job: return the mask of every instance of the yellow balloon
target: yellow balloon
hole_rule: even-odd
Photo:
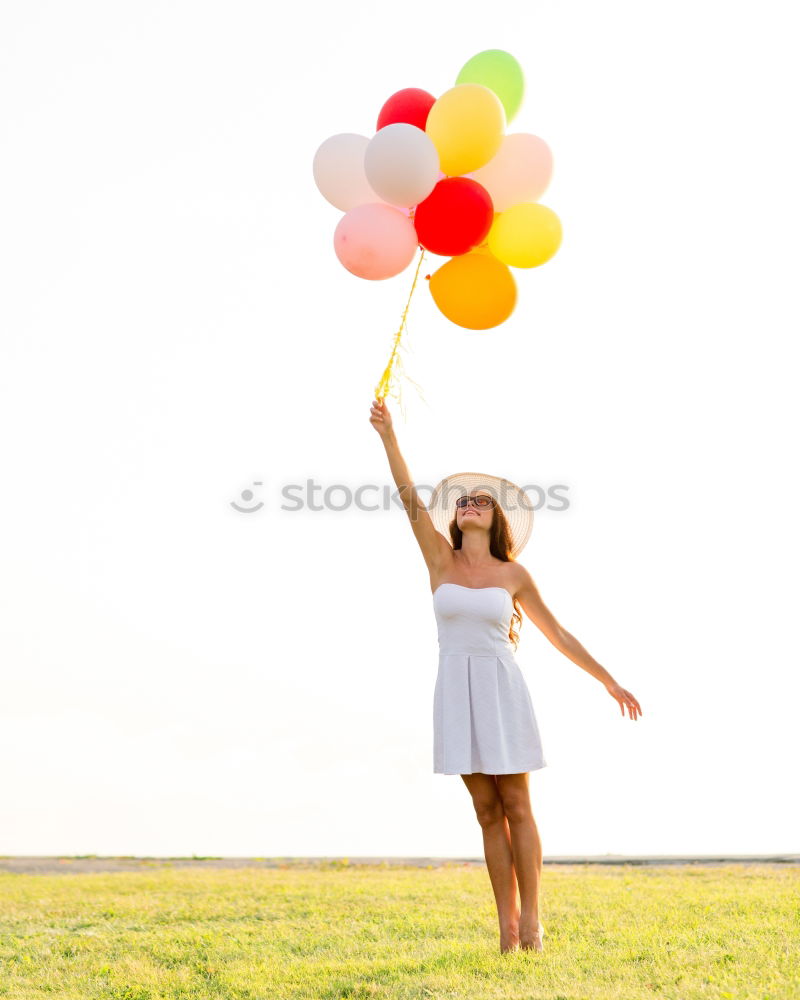
[[[520,203],[496,215],[488,237],[489,249],[499,261],[514,267],[529,268],[541,265],[554,256],[560,246],[562,238],[562,225],[556,213],[540,203]]]
[[[492,90],[479,84],[466,83],[457,85],[444,93],[432,106],[427,119],[425,130],[439,153],[440,168],[447,176],[456,176],[475,170],[489,162],[500,148],[506,124],[504,108],[499,98]]]
[[[516,283],[508,267],[489,254],[471,252],[454,257],[439,268],[430,278],[430,291],[438,308],[451,322],[468,329],[486,329],[499,325],[510,316],[515,306],[517,296]]]

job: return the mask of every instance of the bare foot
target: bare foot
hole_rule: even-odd
[[[533,950],[539,952],[543,951],[544,926],[537,920],[529,920],[520,921],[519,930],[519,946],[521,950]],[[533,925],[536,924],[535,930]]]
[[[512,915],[507,925],[501,926],[500,947],[501,954],[517,950],[519,946],[519,910],[517,909]]]

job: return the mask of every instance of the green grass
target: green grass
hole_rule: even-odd
[[[463,998],[471,1000],[635,1000],[640,997],[787,1000],[800,997],[800,868],[767,865],[623,867],[545,866],[541,896],[546,952],[500,953],[496,915],[487,870],[456,867],[421,869],[326,864],[268,869],[178,869],[44,876],[0,873],[0,996],[21,1000],[49,996],[63,1000],[131,1000],[231,998],[340,1000]]]

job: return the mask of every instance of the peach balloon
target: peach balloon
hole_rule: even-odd
[[[490,162],[475,171],[471,176],[488,190],[497,211],[503,211],[521,202],[535,202],[543,195],[551,179],[553,168],[553,156],[547,144],[537,136],[524,133],[505,135],[499,150]]]
[[[382,203],[371,203],[357,206],[346,213],[337,225],[334,234],[334,247],[337,257],[347,270],[359,277],[371,280],[382,280],[399,274],[410,264],[418,247],[417,236],[413,223],[405,213],[398,209]]]

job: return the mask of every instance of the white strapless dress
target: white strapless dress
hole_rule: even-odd
[[[440,652],[433,707],[434,737],[434,774],[500,774],[528,772],[547,766],[531,698],[508,635],[513,610],[513,599],[508,590],[502,587],[472,588],[445,582],[432,593]]]

